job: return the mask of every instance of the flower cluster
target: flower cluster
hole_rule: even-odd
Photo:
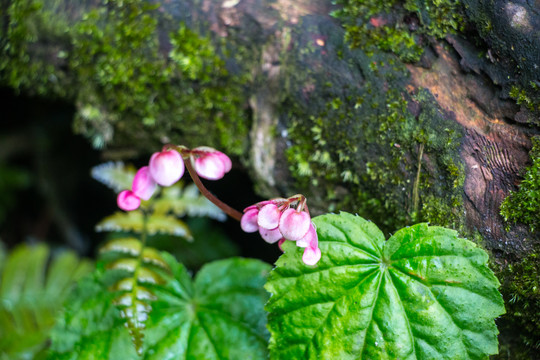
[[[314,265],[321,259],[321,252],[318,246],[318,239],[316,231],[306,206],[306,198],[302,195],[296,195],[286,199],[281,198],[263,201],[246,208],[241,219],[241,228],[246,232],[254,232],[258,231],[262,238],[269,243],[273,243],[278,242],[279,247],[285,240],[295,241],[297,246],[305,248],[302,260],[308,265]]]
[[[150,158],[149,165],[143,167],[138,170],[133,180],[131,190],[123,190],[118,194],[117,201],[119,208],[126,211],[131,211],[139,208],[142,200],[149,200],[157,189],[157,185],[166,187],[174,184],[183,176],[185,169],[184,161],[190,161],[192,166],[200,177],[211,180],[217,180],[222,178],[232,168],[232,163],[228,156],[221,152],[209,147],[198,147],[191,150],[182,146],[169,146],[164,147],[162,151],[154,153]]]

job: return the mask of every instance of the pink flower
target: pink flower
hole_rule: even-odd
[[[193,165],[198,175],[203,178],[210,180],[217,180],[223,178],[225,174],[230,171],[232,167],[232,163],[229,157],[223,153],[208,147],[199,147],[192,150],[192,152],[196,157],[192,157]]]
[[[130,190],[123,190],[118,194],[117,201],[118,207],[123,210],[127,211],[131,211],[137,209],[140,205],[141,201],[139,197],[136,195]]]
[[[309,246],[313,243],[316,244],[313,246],[318,246],[318,237],[314,225],[311,223],[309,227],[308,231],[305,236],[297,241],[296,242],[297,247],[301,247],[305,248]]]
[[[271,203],[263,206],[259,212],[257,220],[258,225],[262,228],[269,229],[274,229],[278,228],[279,223],[281,215],[281,211],[279,209],[275,204]]]
[[[263,227],[259,228],[259,232],[261,236],[266,242],[271,244],[276,242],[283,238],[283,237],[278,228],[272,229],[261,228]]]
[[[149,165],[149,170],[150,174],[157,184],[164,186],[169,186],[177,182],[181,178],[184,173],[184,164],[181,156],[176,150],[170,149],[161,152],[157,152],[152,155]]]
[[[132,190],[135,195],[144,200],[149,200],[155,191],[157,186],[156,182],[154,180],[150,174],[148,166],[144,166],[138,170],[133,180],[132,186]]]
[[[259,211],[256,207],[248,210],[244,214],[241,219],[241,226],[242,230],[248,233],[250,233],[255,232],[259,230],[259,225],[258,227],[257,220]]]
[[[304,253],[302,257],[303,262],[307,265],[315,265],[320,259],[322,254],[321,253],[320,249],[317,247],[314,248],[310,246],[304,250]]]
[[[284,211],[279,221],[279,228],[284,238],[289,240],[296,241],[302,239],[307,233],[311,224],[311,222],[309,214],[303,211],[298,211],[294,209],[290,208]]]
[[[308,232],[305,237],[298,241],[297,240],[297,245],[299,246],[307,244],[302,258],[303,262],[307,265],[314,265],[320,260],[321,256],[321,252],[318,246],[318,238],[315,227],[311,224]]]

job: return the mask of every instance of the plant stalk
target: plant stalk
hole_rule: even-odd
[[[229,216],[239,221],[241,220],[243,214],[237,210],[231,207],[220,200],[215,196],[204,186],[192,165],[189,158],[184,160],[184,162],[187,169],[189,173],[195,184],[202,194]]]

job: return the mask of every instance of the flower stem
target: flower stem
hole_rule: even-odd
[[[243,214],[237,210],[231,207],[220,200],[215,196],[204,186],[196,172],[193,167],[189,158],[184,160],[184,162],[187,169],[189,173],[195,184],[202,194],[229,216],[239,221],[241,220]]]

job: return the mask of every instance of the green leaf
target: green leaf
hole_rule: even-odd
[[[139,211],[133,211],[129,212],[117,212],[114,214],[105,218],[96,225],[96,231],[100,232],[107,231],[127,231],[137,233],[142,233],[144,225],[143,214]],[[148,217],[146,228],[147,234],[152,235],[157,233],[161,233],[184,237],[189,241],[193,240],[192,235],[187,225],[182,221],[174,217],[161,214],[153,214]]]
[[[152,303],[152,311],[148,313],[141,357],[137,355],[119,310],[114,304],[117,293],[107,290],[124,276],[120,270],[106,271],[103,264],[99,265],[96,272],[82,281],[68,302],[65,314],[55,329],[50,356],[51,359],[124,359],[191,359],[196,360],[211,359],[264,359],[268,357],[266,346],[269,335],[265,327],[266,318],[263,306],[269,297],[263,287],[270,266],[257,260],[234,258],[213,262],[202,268],[193,281],[185,267],[167,253],[160,254],[170,266],[173,275],[162,274],[166,280],[165,284],[147,285],[156,298]]]
[[[0,358],[13,359],[27,359],[32,358],[44,349],[50,330],[54,324],[55,318],[72,286],[76,281],[91,270],[91,264],[85,260],[81,260],[72,252],[65,251],[58,254],[50,259],[50,250],[44,243],[35,246],[21,245],[14,249],[7,257],[0,250]]]
[[[123,190],[127,189],[131,189],[132,182],[136,172],[136,168],[131,165],[125,165],[122,161],[110,162],[101,164],[92,168],[91,174],[94,179],[102,183],[118,193]]]
[[[493,319],[504,313],[503,299],[498,291],[499,282],[487,266],[488,256],[472,242],[459,238],[454,230],[420,224],[400,230],[386,242],[383,234],[373,223],[347,213],[320,216],[313,220],[317,228],[322,257],[316,266],[306,266],[301,262],[302,251],[291,242],[285,243],[285,254],[278,259],[276,269],[272,271],[266,287],[272,295],[267,305],[272,359],[487,359],[489,354],[497,353],[497,330]]]
[[[177,216],[180,217],[187,215],[191,217],[207,217],[221,221],[226,221],[226,215],[215,205],[206,198],[200,194],[197,188],[194,184],[191,184],[182,189],[182,183],[178,183],[170,187],[163,188],[161,197],[154,201],[154,212],[157,214],[166,214],[171,212]]]

